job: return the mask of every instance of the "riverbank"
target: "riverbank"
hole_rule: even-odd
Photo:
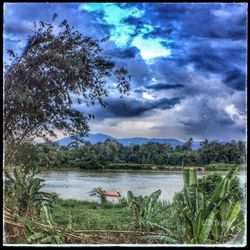
[[[117,171],[124,171],[122,170],[131,171],[139,171],[141,170],[146,171],[144,170],[151,171],[159,171],[168,172],[175,171],[173,172],[179,171],[177,172],[183,171],[183,168],[193,168],[199,172],[208,171],[228,171],[237,167],[241,170],[245,170],[246,166],[242,164],[243,165],[226,164],[220,163],[212,164],[205,166],[169,166],[165,165],[145,164],[139,164],[119,163],[109,163],[106,168],[98,169],[85,169],[77,167],[58,167],[40,168],[40,170],[58,170],[62,171],[75,170],[89,170],[98,171],[96,170],[105,171],[110,171],[108,170]]]

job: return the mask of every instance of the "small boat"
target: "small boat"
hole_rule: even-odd
[[[120,191],[117,187],[116,192],[118,193],[109,193],[107,192],[103,194],[107,197],[118,197],[116,198],[121,197]]]

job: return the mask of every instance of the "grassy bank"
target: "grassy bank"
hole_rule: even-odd
[[[125,207],[119,204],[114,204],[108,203],[103,206],[96,202],[82,201],[70,199],[65,200],[57,198],[53,206],[52,215],[56,223],[60,226],[67,226],[70,221],[73,230],[99,230],[103,229],[108,230],[133,230],[133,221],[130,215],[130,211],[128,207]],[[42,218],[45,223],[45,217],[43,214]]]
[[[82,230],[100,230],[107,231],[111,230],[123,232],[134,231],[135,229],[135,222],[131,214],[130,207],[126,202],[122,202],[115,204],[108,202],[103,204],[96,202],[84,201],[69,199],[56,198],[54,202],[52,212],[51,214],[55,223],[56,223],[58,227],[65,228],[70,224],[73,231]],[[176,221],[177,213],[176,206],[160,202],[163,206],[159,211],[160,213],[155,214],[154,218],[155,222],[160,224],[162,223],[177,234],[180,234],[182,230],[181,225]],[[151,241],[138,237],[132,234],[131,236],[126,235],[125,239],[120,238],[117,239],[118,243],[140,243],[152,243]],[[46,217],[43,212],[41,215],[41,223],[46,224]],[[154,231],[153,229],[148,231]]]

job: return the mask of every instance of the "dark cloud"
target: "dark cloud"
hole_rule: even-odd
[[[245,90],[245,84],[246,80],[245,76],[242,72],[242,71],[238,69],[234,69],[227,72],[226,71],[226,76],[224,80],[224,83],[230,87],[237,90]]]
[[[180,102],[181,98],[176,97],[172,98],[163,98],[156,100],[143,100],[130,97],[131,98],[110,98],[106,107],[105,108],[98,106],[92,108],[88,108],[88,112],[94,114],[97,120],[101,120],[105,118],[123,118],[132,117],[145,116],[151,113],[147,113],[156,109],[164,110],[170,109]],[[75,108],[84,112],[86,111],[86,106],[76,105]]]
[[[159,81],[165,81],[170,84],[176,85],[176,84],[180,85],[184,85],[188,84],[189,81],[190,83],[190,74],[185,67],[187,63],[184,63],[181,59],[177,58],[160,58],[155,60],[155,64],[151,65],[151,69],[153,73],[154,72],[153,76]]]
[[[154,31],[144,34],[143,36],[145,39],[159,37],[169,38],[171,33],[174,31],[173,28],[157,27],[153,30]]]
[[[144,90],[140,88],[133,89],[133,92],[136,93],[142,94],[144,91]]]
[[[125,59],[129,58],[133,58],[139,53],[139,49],[135,47],[130,47],[128,48],[124,48],[126,49],[120,48],[122,49],[118,48],[115,48],[111,50],[107,50],[105,51],[105,55],[107,55],[117,58]]]
[[[223,61],[223,57],[218,55],[216,51],[212,50],[209,46],[205,46],[201,44],[200,46],[194,48],[192,52],[189,56],[189,58],[187,58],[190,63],[193,63],[196,69],[201,71],[213,73],[218,73],[220,72],[226,68],[226,64],[225,59]]]
[[[125,58],[127,59],[120,58],[116,58],[116,62],[117,66],[121,67],[121,66],[125,67],[128,71],[130,75],[132,75],[131,85],[132,89],[142,87],[148,84],[156,73],[151,71],[149,65],[143,60],[139,54],[136,55],[139,55],[135,58]]]
[[[183,41],[178,41],[173,49],[173,59],[164,58],[159,60],[160,66],[159,64],[154,68],[158,67],[161,72],[165,75],[167,81],[174,83],[185,83],[189,77],[186,66],[192,65],[196,72],[197,73],[209,78],[210,74],[216,74],[224,79],[224,83],[228,86],[236,90],[243,90],[245,87],[245,78],[246,52],[245,43],[241,43],[231,46],[230,47],[230,42],[226,43],[224,47],[219,46],[218,40],[215,40],[218,48],[209,40],[202,40],[193,38],[190,42],[186,42],[186,49],[183,49]],[[238,82],[230,82],[230,78],[236,78],[236,73],[239,80]],[[235,70],[236,65],[239,66],[244,66],[239,70]],[[164,65],[160,61],[165,62]]]
[[[106,108],[106,112],[111,114],[112,116],[117,117],[131,117],[140,116],[146,112],[156,109],[162,109],[160,110],[168,109],[172,108],[175,105],[180,102],[180,98],[164,98],[157,100],[140,100],[132,98],[128,98],[121,100],[122,99],[117,99],[109,100],[109,102]]]
[[[193,64],[194,68],[197,72],[207,77],[212,73],[220,75],[223,78],[227,78],[228,71],[234,71],[235,64],[246,64],[246,4],[219,4],[149,4],[143,6],[149,18],[144,21],[150,23],[155,27],[152,32],[144,35],[144,37],[157,37],[168,38],[173,41],[170,45],[168,42],[161,44],[169,49],[170,47],[172,56],[170,60],[164,59],[167,63],[159,68],[165,67],[165,75],[172,84],[181,83],[182,79],[181,75],[186,75],[184,67],[189,64]],[[228,83],[224,81],[229,87],[241,91],[244,87],[244,83],[240,84],[235,82]],[[239,72],[238,78],[243,79],[245,72]],[[156,69],[159,65],[157,63]]]
[[[154,84],[146,86],[147,89],[160,90],[175,89],[184,87],[184,85],[182,84],[172,84],[160,83],[156,83],[158,84]]]
[[[214,106],[214,108],[208,106],[206,99],[202,99],[198,108],[199,112],[194,117],[190,117],[185,119],[181,119],[178,121],[182,124],[186,134],[192,136],[199,136],[202,134],[204,138],[210,138],[208,139],[217,138],[224,138],[228,137],[228,129],[232,128],[235,124],[234,120],[231,119],[226,112],[222,110],[217,110]],[[238,131],[242,128],[235,130]]]
[[[151,21],[164,27],[163,23],[171,24],[172,26],[176,28],[180,27],[182,32],[180,33],[181,37],[189,37],[193,36],[207,38],[218,38],[241,39],[245,39],[246,30],[245,26],[246,22],[246,10],[242,4],[174,4],[170,4],[160,5],[155,4],[148,8],[148,12],[154,13],[150,19]]]
[[[123,24],[124,23],[136,26],[136,28],[139,28],[143,27],[144,23],[140,18],[138,18],[130,16],[130,17],[127,18],[123,20]]]

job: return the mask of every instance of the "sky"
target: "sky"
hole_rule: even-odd
[[[92,133],[103,133],[118,138],[130,137],[165,138],[176,138],[184,141],[191,137],[196,140],[246,140],[246,89],[247,23],[247,3],[206,3],[200,4],[190,3],[59,3],[4,3],[4,54],[9,49],[20,52],[24,47],[33,27],[34,21],[41,21],[50,22],[54,13],[58,14],[57,22],[62,22],[65,18],[70,25],[85,35],[96,39],[100,39],[109,36],[108,40],[103,47],[103,55],[110,56],[117,66],[124,66],[132,77],[130,95],[121,98],[111,85],[109,89],[108,106],[104,108],[97,104],[87,109],[95,115],[95,119],[90,121],[89,126]],[[86,112],[86,106],[75,104],[74,108]],[[58,133],[59,139],[62,134]]]

